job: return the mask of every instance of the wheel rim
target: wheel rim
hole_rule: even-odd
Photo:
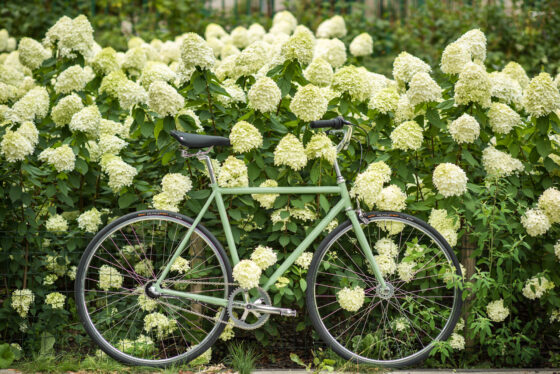
[[[219,322],[225,316],[225,309],[204,303],[158,295],[150,291],[151,287],[190,226],[188,222],[169,216],[141,216],[124,221],[107,232],[98,240],[85,260],[84,271],[79,275],[82,288],[80,300],[88,332],[94,336],[104,351],[114,357],[145,365],[164,365],[181,360],[191,359],[203,353],[223,327]],[[195,230],[181,257],[189,262],[177,262],[163,283],[163,287],[210,296],[226,298],[229,291],[226,267],[218,249],[202,231]]]
[[[381,266],[389,290],[383,290],[366,264],[365,256],[358,244],[351,225],[344,228],[329,241],[312,271],[312,301],[318,327],[338,353],[361,362],[391,366],[404,365],[424,356],[433,348],[434,343],[447,338],[456,322],[460,305],[460,292],[454,283],[460,279],[460,271],[454,266],[451,255],[443,250],[443,244],[440,239],[417,223],[397,217],[372,218],[368,224],[362,226],[375,255],[393,253],[394,265],[385,258]],[[362,287],[365,295],[363,305],[355,312],[346,311],[341,305],[341,291],[345,288],[354,290],[356,286]],[[375,247],[378,242],[388,237],[395,246],[388,245],[386,241]]]

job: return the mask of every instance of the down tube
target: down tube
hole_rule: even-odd
[[[310,233],[298,246],[294,251],[280,266],[273,274],[263,287],[264,290],[268,290],[277,280],[295,261],[321,233],[326,227],[342,210],[345,206],[345,200],[341,199],[329,212]]]

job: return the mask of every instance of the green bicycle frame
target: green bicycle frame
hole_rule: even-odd
[[[340,174],[338,166],[335,160],[335,169],[337,176],[337,186],[282,187],[259,187],[225,188],[219,187],[214,177],[209,157],[203,156],[211,176],[211,194],[177,248],[167,265],[154,285],[155,291],[164,295],[176,296],[221,306],[227,306],[229,300],[221,298],[161,288],[161,284],[169,272],[172,265],[185,248],[192,234],[213,201],[216,203],[234,267],[239,262],[239,258],[236,246],[223,200],[223,195],[276,194],[335,194],[341,197],[338,202],[298,246],[289,257],[284,260],[262,288],[268,290],[324,230],[331,221],[344,209],[351,222],[359,243],[367,259],[372,267],[375,276],[383,289],[387,286],[374,259],[372,251],[361,226],[357,214],[353,207],[345,181]]]

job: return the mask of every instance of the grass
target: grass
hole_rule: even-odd
[[[242,343],[233,343],[228,346],[229,355],[226,359],[226,364],[227,364],[240,374],[250,374],[255,368],[255,362],[259,359],[261,355],[257,353],[253,346],[249,346]]]

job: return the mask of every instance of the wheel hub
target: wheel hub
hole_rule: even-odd
[[[391,298],[394,294],[394,287],[391,283],[387,282],[385,287],[378,287],[376,293],[378,297],[383,299],[387,299]]]
[[[155,288],[155,281],[151,281],[146,284],[144,289],[147,296],[152,299],[156,299],[160,297],[162,295],[156,291]]]

